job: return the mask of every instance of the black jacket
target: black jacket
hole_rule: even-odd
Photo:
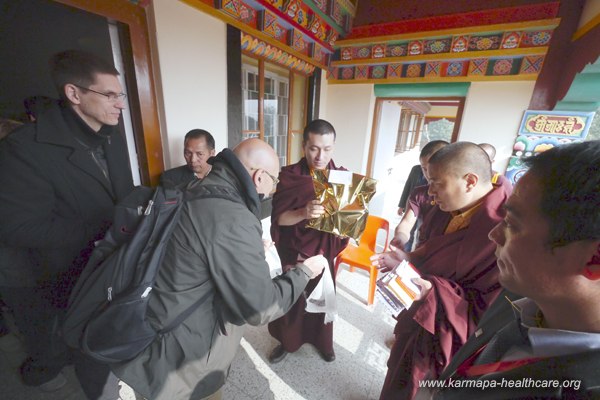
[[[449,365],[440,376],[439,380],[454,380],[452,388],[447,387],[433,395],[434,400],[494,399],[600,399],[600,350],[548,358],[507,371],[492,373],[473,378],[470,382],[456,376],[455,371],[460,365],[493,337],[495,333],[515,318],[511,304],[503,297],[508,296],[513,301],[521,297],[504,290],[480,320],[475,336],[471,336],[465,344],[454,357]],[[417,394],[417,399],[431,398],[431,393],[424,391]],[[576,387],[570,383],[573,379],[578,382]],[[558,387],[553,387],[553,381],[558,381]]]
[[[176,185],[183,184],[187,184],[198,179],[195,175],[193,171],[186,165],[181,166],[177,167],[164,171],[160,179],[162,184],[169,182]]]
[[[36,124],[29,124],[15,131],[0,144],[0,152],[0,243],[14,255],[18,253],[25,254],[30,261],[27,266],[22,264],[17,267],[11,263],[12,257],[4,257],[0,265],[0,285],[17,287],[28,286],[59,279],[66,274],[74,279],[85,262],[90,243],[100,237],[112,219],[114,204],[133,188],[131,173],[125,141],[116,128],[105,126],[101,131],[107,138],[99,137],[108,170],[110,182],[105,176],[91,151],[74,139],[72,126],[84,123],[73,111],[56,106],[42,114]]]

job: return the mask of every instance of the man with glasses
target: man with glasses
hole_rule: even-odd
[[[263,248],[260,216],[261,200],[274,191],[279,164],[277,153],[264,141],[257,139],[246,139],[232,150],[226,149],[211,159],[212,171],[206,178],[189,184],[185,193],[190,199],[184,205],[177,225],[166,248],[166,253],[148,304],[147,318],[155,328],[162,329],[200,300],[196,309],[176,328],[160,336],[138,356],[132,360],[112,367],[115,374],[145,398],[157,400],[166,399],[219,399],[232,361],[240,344],[245,324],[260,325],[284,314],[303,292],[310,279],[319,275],[325,266],[323,256],[308,258],[301,263],[297,262],[283,274],[271,280]],[[207,187],[216,187],[220,193],[228,193],[227,198],[198,198]]]
[[[60,370],[71,358],[57,335],[60,320],[72,287],[86,262],[95,241],[102,237],[113,216],[114,205],[133,189],[133,185],[125,140],[117,128],[121,112],[125,107],[125,95],[118,78],[119,73],[112,64],[92,54],[80,51],[70,50],[55,54],[50,61],[51,75],[61,100],[39,116],[35,124],[27,124],[4,141],[0,148],[0,242],[26,257],[27,263],[4,260],[0,268],[0,290],[6,303],[13,309],[17,325],[24,337],[28,356],[19,370],[25,385],[38,386],[43,390],[54,390],[66,382]],[[90,368],[76,368],[78,375]]]
[[[325,214],[325,208],[316,200],[311,174],[311,170],[332,170],[343,169],[335,165],[332,159],[335,145],[336,132],[333,126],[325,120],[314,120],[305,127],[303,134],[303,143],[304,157],[297,163],[283,168],[279,176],[281,181],[273,198],[273,208],[271,220],[271,235],[280,256],[284,272],[298,261],[321,253],[328,260],[331,273],[335,278],[334,259],[346,246],[349,241],[329,233],[306,228],[307,221]],[[274,364],[284,359],[288,353],[295,352],[306,342],[315,346],[321,358],[327,362],[335,361],[335,354],[333,346],[333,323],[324,324],[324,313],[309,313],[305,311],[306,300],[303,295],[290,311],[283,317],[269,324],[269,333],[280,342],[269,355],[269,361]],[[308,285],[306,292],[310,294],[320,280],[316,279]]]

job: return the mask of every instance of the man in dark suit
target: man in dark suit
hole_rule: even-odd
[[[526,297],[511,302],[501,295],[480,321],[478,328],[441,375],[433,394],[433,399],[519,399],[532,398],[557,399],[588,399],[600,397],[600,306],[600,176],[600,141],[591,141],[554,148],[526,161],[530,168],[520,180],[506,204],[507,216],[488,236],[497,245],[499,280],[505,289]],[[431,399],[432,389],[423,389],[417,397]]]
[[[208,159],[215,155],[215,141],[212,135],[208,131],[200,129],[194,129],[185,134],[184,147],[184,157],[187,164],[165,171],[161,177],[161,183],[169,182],[176,185],[181,184],[186,184],[192,181],[203,179],[211,171],[211,165],[207,163]]]
[[[86,52],[71,50],[55,54],[51,60],[51,74],[61,99],[38,117],[35,124],[27,124],[2,142],[0,148],[0,241],[13,255],[0,263],[0,290],[4,300],[13,310],[17,325],[24,337],[29,356],[19,369],[25,385],[39,386],[44,390],[54,390],[66,382],[60,371],[70,358],[66,347],[57,335],[60,321],[71,290],[88,258],[95,241],[102,237],[112,218],[114,205],[131,191],[133,184],[125,139],[116,127],[125,104],[125,96],[118,78],[119,73],[112,64]]]

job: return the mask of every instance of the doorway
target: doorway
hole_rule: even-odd
[[[399,201],[411,168],[419,163],[420,149],[432,140],[445,140],[451,143],[457,141],[465,101],[465,97],[433,97],[431,98],[376,98],[375,110],[367,174],[378,180],[377,195],[372,199],[370,208],[373,213],[384,217],[394,226],[401,220],[398,211]]]
[[[121,74],[121,82],[128,95],[128,107],[121,120],[121,130],[126,136],[135,183],[149,184],[157,180],[163,168],[162,151],[153,83],[150,79],[151,73],[145,9],[126,2],[88,2],[84,0],[0,0],[0,37],[0,53],[4,61],[0,66],[0,116],[13,119],[24,119],[23,99],[29,96],[40,95],[56,98],[58,94],[52,83],[48,69],[48,60],[53,53],[68,49],[78,49],[88,51],[113,62]]]

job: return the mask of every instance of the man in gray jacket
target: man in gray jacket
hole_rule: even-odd
[[[239,346],[245,324],[260,325],[282,316],[296,301],[311,278],[318,276],[322,271],[326,262],[322,256],[309,258],[286,273],[271,280],[264,252],[260,219],[260,200],[274,192],[279,166],[278,156],[269,145],[259,139],[249,139],[239,144],[232,152],[227,148],[212,159],[212,171],[203,181],[192,183],[188,190],[191,197],[205,185],[219,185],[240,195],[241,202],[215,198],[205,198],[188,201],[184,206],[180,220],[168,245],[164,261],[159,271],[149,304],[148,318],[158,330],[166,326],[198,299],[209,293],[207,300],[175,329],[161,336],[135,359],[112,368],[113,372],[140,394],[149,399],[190,399],[219,398],[231,363]]]

